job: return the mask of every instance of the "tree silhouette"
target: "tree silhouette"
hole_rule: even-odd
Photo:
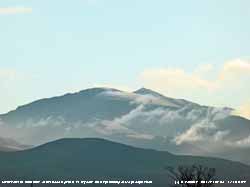
[[[184,183],[176,184],[171,184],[172,187],[177,187],[175,186],[182,187],[210,187],[214,185],[213,183],[203,183],[200,181],[206,181],[206,182],[214,180],[216,171],[215,170],[214,168],[205,167],[201,165],[193,165],[191,166],[180,166],[176,169],[169,167],[166,168],[169,173],[169,176],[175,181],[180,181],[178,182],[184,181]],[[185,183],[185,181],[197,181],[194,183]]]

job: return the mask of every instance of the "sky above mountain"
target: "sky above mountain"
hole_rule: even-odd
[[[4,113],[21,105],[37,99],[81,90],[89,87],[106,86],[131,91],[143,86],[172,97],[188,99],[202,104],[237,108],[239,113],[250,116],[250,89],[246,86],[250,79],[250,58],[249,54],[250,12],[250,2],[246,0],[230,1],[222,0],[218,2],[214,0],[199,1],[137,0],[76,0],[72,1],[46,0],[0,0],[0,49],[1,53],[0,68],[0,113]]]

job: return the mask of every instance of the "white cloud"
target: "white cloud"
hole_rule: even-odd
[[[247,101],[243,103],[238,109],[233,112],[234,115],[238,115],[248,119],[250,120],[250,101]]]
[[[147,134],[141,134],[135,133],[137,134],[128,134],[127,136],[128,138],[139,139],[150,140],[154,139],[154,136]]]
[[[51,116],[44,118],[37,120],[39,121],[35,121],[31,118],[27,119],[26,121],[20,122],[20,124],[16,127],[20,129],[21,128],[28,128],[45,127],[47,126],[52,127],[63,126],[67,124],[65,119],[63,117],[59,116],[55,117]]]
[[[144,71],[141,75],[142,80],[148,85],[151,87],[153,86],[158,88],[157,90],[164,88],[165,91],[165,89],[176,90],[184,90],[189,88],[194,89],[205,89],[206,91],[215,89],[215,85],[213,83],[198,76],[193,74],[189,74],[184,71],[185,70],[179,69],[175,69],[169,68],[167,69],[149,69]]]
[[[226,134],[220,133],[216,134],[216,128],[213,122],[217,120],[222,119],[230,115],[230,111],[224,109],[210,108],[195,108],[190,104],[174,110],[163,108],[157,108],[150,110],[147,109],[146,105],[140,105],[136,108],[128,113],[124,115],[108,121],[104,120],[97,122],[96,125],[92,126],[94,128],[101,134],[110,135],[118,134],[129,135],[128,137],[139,138],[145,138],[149,139],[150,137],[161,136],[174,137],[176,144],[180,144],[184,142],[192,142],[200,140],[205,140],[202,138],[207,137],[208,139],[210,135],[216,136],[212,139],[218,139],[222,138]]]
[[[118,133],[131,133],[132,131],[126,127],[121,124],[116,122],[117,121],[112,121],[105,120],[101,121],[97,123],[96,123],[94,127],[97,132],[104,135],[112,135]]]
[[[230,131],[228,130],[225,130],[221,131],[217,131],[214,135],[213,137],[216,142],[221,141],[228,135],[230,134]]]
[[[97,120],[96,122],[90,123],[92,124],[88,127],[95,129],[94,130],[101,135],[110,136],[112,137],[112,135],[124,135],[129,138],[138,139],[150,140],[154,138],[154,136],[146,133],[138,132],[127,126],[125,125],[130,122],[137,117],[138,113],[139,113],[143,112],[141,111],[143,107],[141,106],[138,107],[127,114],[124,115],[119,118],[120,117],[113,119],[115,120]]]
[[[172,106],[177,107],[177,105],[173,103],[169,102],[165,99],[163,99],[159,97],[149,94],[143,95],[136,94],[134,93],[124,92],[109,90],[101,93],[101,95],[103,95],[120,98],[120,99],[124,99],[129,100],[131,104],[147,105],[148,104],[155,104],[163,106]]]
[[[120,98],[125,99],[131,99],[133,96],[134,95],[128,92],[124,92],[108,89],[100,93],[100,95],[104,95],[107,96]]]
[[[178,135],[174,138],[174,143],[175,141],[176,145],[179,145],[186,142],[194,142],[201,141],[207,138],[210,130],[212,130],[216,129],[216,126],[212,123],[214,122],[210,122],[206,119],[198,123],[193,125],[186,131]]]
[[[106,84],[94,84],[93,87],[97,87],[108,88],[113,88],[127,92],[133,92],[134,89],[127,86],[116,84],[104,83]]]
[[[228,145],[235,147],[246,148],[250,148],[250,135],[247,137],[234,142],[227,142]]]
[[[203,65],[199,65],[194,71],[194,74],[198,76],[205,77],[207,77],[205,76],[209,74],[214,70],[214,66],[211,64],[201,64]]]
[[[238,76],[240,77],[246,75],[248,75],[249,77],[250,71],[250,62],[240,59],[234,59],[236,60],[228,61],[228,62],[224,64],[222,71],[220,73],[219,78],[223,80],[228,79],[236,79],[237,81]]]
[[[1,8],[0,6],[0,14],[8,15],[13,14],[28,13],[32,13],[32,8],[28,7],[9,7]]]
[[[190,128],[183,132],[181,132],[172,140],[177,144],[175,145],[179,145],[186,142],[193,143],[204,141],[206,141],[206,143],[211,142],[223,142],[223,139],[231,132],[228,130],[222,130],[218,129],[219,127],[214,122],[218,120],[223,119],[229,116],[231,112],[231,110],[216,108],[209,108],[206,113],[206,114],[207,115],[202,118],[198,119],[197,123],[192,124]],[[196,120],[200,113],[197,110],[193,109],[187,115],[187,119],[191,119]]]
[[[184,143],[188,143],[190,144],[209,147],[210,151],[211,151],[215,148],[227,146],[240,147],[245,147],[250,146],[250,137],[246,137],[240,140],[236,141],[235,141],[230,138],[232,133],[234,133],[227,129],[225,130],[219,130],[218,127],[213,122],[205,120],[193,125],[187,130],[173,138],[173,140],[172,140],[176,145],[180,145]]]
[[[236,144],[240,146],[241,147],[250,147],[250,134],[249,136],[243,139],[236,142]]]
[[[224,65],[220,68],[213,66],[210,64],[206,65],[202,65],[198,67],[191,72],[188,72],[183,69],[179,68],[168,68],[146,69],[141,73],[139,78],[143,82],[144,86],[162,93],[169,96],[174,97],[189,99],[202,104],[220,106],[230,106],[236,108],[242,103],[249,98],[250,92],[249,88],[246,86],[250,79],[250,61],[239,59],[229,61],[225,62]]]

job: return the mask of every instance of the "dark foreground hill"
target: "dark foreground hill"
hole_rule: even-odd
[[[0,178],[6,180],[153,180],[153,185],[148,184],[144,186],[168,186],[168,183],[172,183],[168,176],[167,172],[164,168],[169,166],[174,167],[182,165],[202,164],[200,165],[216,168],[217,177],[221,180],[245,180],[249,179],[250,173],[250,167],[240,163],[219,159],[202,157],[188,156],[179,156],[164,152],[137,148],[100,139],[86,138],[88,139],[63,139],[48,143],[29,150],[14,152],[0,152]]]

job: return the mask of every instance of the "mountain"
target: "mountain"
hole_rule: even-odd
[[[216,180],[245,180],[250,179],[250,167],[240,163],[215,158],[174,155],[166,152],[137,148],[101,139],[90,138],[84,139],[60,139],[37,147],[29,150],[5,153],[0,152],[0,177],[8,180],[13,178],[16,180],[55,180],[59,181],[64,180],[143,180],[153,181],[152,185],[148,184],[144,186],[152,186],[156,187],[167,186],[173,182],[169,177],[165,167],[171,167],[175,168],[182,165],[189,165],[198,164],[216,169]],[[232,184],[229,186],[238,186]]]
[[[169,101],[169,103],[172,103],[179,107],[183,107],[184,105],[191,104],[196,104],[189,101],[182,99],[175,99],[168,97],[165,96],[159,93],[149,89],[142,87],[144,88],[141,88],[133,92],[136,94],[147,96],[148,95],[155,96],[153,97],[159,98],[166,101]]]
[[[182,99],[177,99],[168,97],[149,89],[143,88],[132,93],[110,88],[92,88],[77,92],[55,97],[38,100],[18,108],[5,114],[0,115],[0,136],[8,135],[8,137],[12,137],[19,142],[30,145],[39,145],[46,142],[62,138],[74,138],[92,137],[103,138],[122,143],[133,145],[138,147],[169,151],[176,154],[183,154],[207,156],[215,156],[242,162],[250,164],[250,158],[244,154],[250,152],[250,120],[238,116],[232,115],[233,109],[227,107],[221,108],[205,106]]]
[[[115,92],[120,93],[120,91],[114,89],[102,88],[95,88],[77,92],[79,93],[67,94],[62,96],[44,99],[39,100],[23,106],[18,107],[17,109],[8,113],[4,115],[0,115],[0,117],[3,121],[13,125],[17,123],[29,120],[29,119],[36,122],[41,119],[45,119],[51,116],[61,116],[65,117],[68,121],[73,122],[80,120],[88,121],[95,118],[100,118],[111,119],[115,116],[122,115],[130,111],[134,107],[125,102],[126,101],[112,99],[112,97],[108,97],[101,93],[110,92],[110,93]],[[110,106],[109,110],[106,109]]]

